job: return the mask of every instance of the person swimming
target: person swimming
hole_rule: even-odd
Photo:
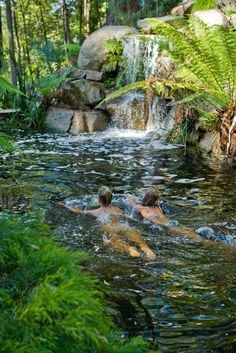
[[[133,195],[128,195],[127,201],[132,208],[139,212],[142,218],[153,223],[163,225],[167,225],[171,231],[177,234],[183,235],[185,234],[189,235],[194,238],[198,238],[198,236],[193,229],[188,227],[182,226],[175,227],[171,226],[169,220],[165,215],[160,205],[160,195],[157,189],[153,188],[149,188],[145,194],[140,204],[135,203]]]
[[[145,194],[140,204],[135,203],[133,195],[129,195],[127,200],[128,202],[132,207],[133,208],[140,213],[143,218],[148,220],[154,223],[162,224],[166,224],[168,221],[167,217],[165,216],[163,211],[160,205],[160,197],[159,192],[155,189],[148,189],[148,190]]]
[[[138,230],[134,228],[129,227],[120,223],[120,218],[122,211],[120,208],[116,207],[111,204],[113,195],[111,189],[106,186],[101,186],[98,191],[98,199],[100,207],[96,209],[86,210],[82,210],[78,207],[71,206],[59,203],[71,211],[77,213],[81,213],[90,215],[96,217],[102,224],[101,228],[103,233],[105,237],[105,242],[110,245],[114,248],[124,252],[128,252],[130,256],[135,257],[140,256],[140,250],[150,259],[153,260],[157,257],[156,256],[146,243]],[[132,246],[128,244],[132,242]],[[140,249],[136,249],[136,245]]]

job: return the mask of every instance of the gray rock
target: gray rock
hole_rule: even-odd
[[[175,121],[174,119],[174,115],[169,114],[167,117],[168,112],[164,101],[160,97],[155,97],[151,102],[141,90],[135,90],[137,91],[132,91],[120,97],[113,99],[107,100],[97,107],[106,111],[111,117],[111,124],[119,128],[126,129],[146,130],[147,129],[153,130],[153,129],[157,130],[160,135],[163,139],[172,127]]]
[[[68,132],[70,127],[74,111],[70,109],[66,109],[54,107],[50,107],[47,111],[45,119],[45,126],[46,130],[58,132]]]
[[[199,142],[199,147],[201,148],[208,153],[209,153],[217,157],[220,157],[222,153],[221,148],[220,138],[220,134],[215,132],[206,132],[203,136]]]
[[[84,42],[81,48],[78,60],[79,65],[81,69],[87,69],[91,70],[100,71],[101,70],[106,58],[107,51],[104,45],[107,40],[115,38],[119,40],[124,36],[130,33],[136,33],[137,29],[127,26],[106,26],[101,28],[90,35]]]
[[[87,108],[79,88],[73,83],[75,82],[66,82],[68,83],[62,85],[53,95],[52,100],[53,105],[64,105],[69,106],[73,108],[81,110],[86,110],[90,108]]]
[[[177,6],[172,9],[171,11],[171,15],[176,16],[184,16],[190,9],[193,4],[194,4],[195,0],[185,0]]]
[[[69,131],[71,134],[76,135],[80,133],[88,132],[88,130],[86,122],[83,111],[75,111],[73,115],[72,123]]]
[[[98,71],[90,70],[86,70],[79,69],[72,71],[69,77],[75,80],[84,79],[90,80],[93,81],[99,82],[103,81],[106,77],[106,73]]]
[[[80,133],[88,132],[90,133],[103,130],[107,128],[109,124],[110,120],[108,116],[104,113],[99,111],[95,111],[87,112],[76,111],[74,114],[71,126],[70,131],[71,134],[76,135]]]
[[[88,133],[89,131],[90,133],[103,130],[107,128],[110,122],[110,118],[104,113],[100,111],[93,111],[91,112],[85,112],[85,117],[88,129]]]
[[[100,102],[105,98],[105,93],[104,86],[102,83],[90,81],[88,80],[83,79],[81,80],[73,81],[71,84],[78,89],[83,100],[83,101],[86,105],[90,105],[94,106]]]
[[[145,107],[144,94],[134,91],[117,98],[105,101],[105,109],[111,117],[111,121],[114,126],[119,128],[126,129],[130,129],[145,130],[147,118]],[[100,109],[104,109],[104,105],[99,107]]]
[[[224,27],[228,26],[227,18],[226,17],[221,11],[214,9],[211,10],[199,11],[194,12],[193,16],[197,17],[198,18],[203,22],[210,27],[215,26],[220,26]]]

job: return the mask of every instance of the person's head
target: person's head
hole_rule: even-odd
[[[142,206],[145,206],[154,207],[159,205],[160,196],[158,190],[154,189],[155,188],[150,188],[145,194],[142,200]]]
[[[109,187],[105,186],[101,186],[98,191],[98,197],[99,203],[103,206],[107,206],[111,204],[112,196],[112,191]]]

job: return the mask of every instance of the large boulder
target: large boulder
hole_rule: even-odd
[[[107,114],[101,111],[95,111],[97,110],[90,111],[86,111],[74,110],[67,108],[54,107],[50,107],[46,113],[45,124],[45,129],[48,131],[62,133],[68,132],[74,135],[87,132],[91,133],[97,131],[103,130],[107,128],[109,124],[110,120]]]
[[[226,27],[228,24],[226,16],[220,11],[215,9],[210,10],[198,11],[194,12],[193,16],[197,17],[199,19],[204,23],[210,27],[215,26],[219,26]]]
[[[68,132],[70,128],[71,125],[74,112],[72,109],[68,109],[56,107],[50,107],[47,111],[45,119],[45,129],[49,131],[62,132]]]
[[[53,105],[64,105],[72,107],[73,109],[77,109],[86,111],[90,109],[89,107],[92,107],[96,105],[100,102],[105,98],[105,91],[104,86],[102,83],[85,79],[79,79],[81,80],[76,80],[68,82],[62,85],[53,95]]]
[[[115,38],[119,40],[124,36],[131,33],[136,33],[137,29],[127,26],[106,26],[92,33],[84,42],[81,48],[78,60],[81,69],[87,69],[91,70],[100,71],[101,70],[106,58],[107,51],[104,44],[107,40]]]
[[[123,95],[123,96],[108,100],[106,102],[99,106],[100,109],[104,109],[111,117],[111,124],[118,128],[125,129],[134,129],[138,130],[157,129],[160,131],[161,138],[168,129],[172,129],[173,125],[173,119],[168,120],[165,119],[168,113],[165,102],[161,98],[157,97],[150,99],[141,91],[137,90],[138,91],[133,91]]]
[[[195,0],[184,0],[184,1],[175,7],[171,10],[171,15],[176,16],[183,16],[190,11],[192,5],[194,4]]]
[[[105,98],[105,91],[104,86],[101,82],[96,82],[84,79],[74,81],[70,84],[74,86],[79,92],[81,97],[82,97],[84,104],[91,106],[95,106]]]
[[[96,110],[89,112],[76,111],[74,114],[71,126],[69,132],[74,135],[76,135],[80,133],[88,132],[90,133],[103,130],[107,128],[109,124],[110,120],[108,116],[104,113],[101,111],[94,111]]]
[[[199,142],[199,147],[205,151],[206,152],[214,156],[219,157],[222,155],[221,145],[220,138],[220,134],[217,132],[206,132],[203,136]]]

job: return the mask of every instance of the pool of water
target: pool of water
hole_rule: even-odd
[[[58,240],[69,246],[87,251],[92,259],[89,270],[101,279],[112,292],[111,300],[114,304],[115,320],[125,335],[140,335],[159,344],[160,349],[164,352],[202,353],[225,352],[236,352],[236,169],[230,165],[209,158],[194,150],[187,150],[183,147],[163,144],[157,141],[153,141],[142,132],[112,130],[107,132],[92,135],[86,134],[78,136],[42,134],[28,135],[16,130],[13,134],[21,149],[12,155],[1,153],[0,170],[7,178],[0,182],[1,207],[4,212],[21,213],[32,211],[38,211],[44,214],[46,220],[52,227]],[[66,202],[89,208],[97,206],[96,193],[100,185],[109,185],[114,191],[114,203],[135,219],[122,221],[135,229],[139,229],[147,243],[157,255],[156,261],[149,261],[144,257],[132,258],[103,244],[101,229],[97,221],[87,215],[77,215],[60,206],[57,202]],[[144,189],[151,185],[159,188],[164,209],[169,218],[183,225],[196,229],[206,226],[212,228],[216,241],[192,239],[187,236],[177,236],[166,227],[143,223],[133,214],[126,201],[126,194],[131,193],[139,199]]]

